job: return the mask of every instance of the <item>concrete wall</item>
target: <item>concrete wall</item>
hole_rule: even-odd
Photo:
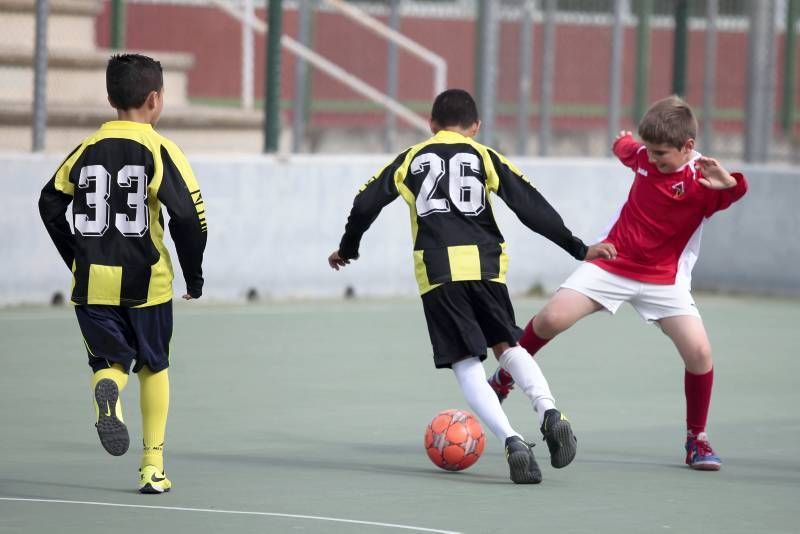
[[[206,297],[213,299],[241,299],[251,286],[264,296],[281,297],[339,296],[349,284],[361,295],[415,295],[416,289],[412,266],[409,215],[401,198],[386,208],[362,242],[362,258],[338,274],[327,267],[326,258],[337,246],[356,189],[389,159],[385,156],[297,157],[287,160],[256,156],[198,156],[191,159],[207,205],[209,237],[205,263]],[[800,295],[800,241],[797,236],[800,220],[796,206],[800,197],[800,168],[744,168],[752,188],[744,199],[706,224],[700,260],[695,270],[695,288],[742,292]],[[0,191],[5,209],[0,210],[0,252],[0,304],[47,301],[55,291],[68,292],[70,278],[39,220],[37,206],[38,192],[61,161],[54,156],[0,155]],[[570,228],[587,242],[593,242],[626,197],[630,181],[630,172],[611,160],[551,160],[529,159],[517,162],[562,215]],[[495,198],[497,219],[509,245],[510,267],[508,282],[512,292],[520,293],[539,283],[547,290],[557,287],[578,263],[545,239],[530,232]],[[176,274],[176,292],[184,289],[179,270]]]

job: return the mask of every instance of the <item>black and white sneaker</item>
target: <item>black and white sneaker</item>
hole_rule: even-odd
[[[542,480],[542,475],[531,449],[532,446],[518,436],[513,436],[506,439],[505,444],[506,457],[510,471],[510,477],[513,482],[517,484],[539,484]]]
[[[561,468],[565,467],[571,463],[576,455],[577,447],[577,439],[574,435],[569,421],[561,412],[556,409],[546,410],[541,430],[551,455],[551,465],[555,468]]]
[[[115,382],[110,379],[101,379],[95,386],[94,394],[98,410],[98,418],[95,425],[102,445],[107,452],[114,456],[121,456],[128,450],[130,441],[127,428],[123,421],[117,415],[116,410],[119,399],[119,391]]]

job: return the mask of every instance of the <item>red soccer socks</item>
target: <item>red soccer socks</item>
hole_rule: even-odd
[[[705,431],[711,396],[713,381],[713,367],[708,373],[697,375],[685,370],[685,381],[684,379],[686,402],[686,417],[687,429],[691,434],[696,436]]]

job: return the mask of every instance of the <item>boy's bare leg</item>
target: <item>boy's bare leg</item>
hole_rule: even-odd
[[[706,422],[710,403],[713,380],[713,364],[710,343],[701,319],[694,316],[683,315],[660,319],[659,324],[663,332],[672,340],[685,364],[685,391],[687,407],[686,417],[687,429],[692,435],[697,435],[705,431]]]
[[[713,367],[711,347],[707,334],[701,319],[695,316],[684,315],[680,316],[668,317],[658,321],[663,332],[672,340],[685,364],[687,371],[696,375],[708,373]]]
[[[687,452],[686,463],[692,468],[702,470],[718,470],[721,466],[721,461],[709,444],[705,431],[713,384],[713,364],[711,346],[705,329],[701,319],[694,316],[684,315],[660,319],[659,324],[663,332],[673,341],[685,364],[685,386],[687,437],[686,448]]]
[[[567,288],[560,288],[538,314],[531,319],[530,324],[535,334],[542,339],[549,340],[569,328],[582,318],[602,309],[600,304],[580,292]]]

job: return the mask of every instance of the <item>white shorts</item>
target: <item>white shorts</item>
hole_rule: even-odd
[[[653,322],[668,317],[685,315],[701,317],[688,287],[682,284],[668,285],[650,284],[613,274],[591,263],[583,263],[560,287],[577,291],[602,305],[608,312],[615,314],[623,302],[629,302],[646,322]]]

